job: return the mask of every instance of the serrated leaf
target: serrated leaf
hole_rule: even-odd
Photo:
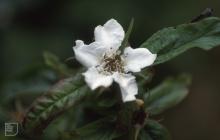
[[[139,47],[148,48],[152,53],[156,53],[157,55],[156,61],[155,61],[154,65],[158,64],[163,63],[179,55],[189,49],[197,47],[206,50],[208,50],[215,47],[220,45],[220,19],[216,17],[212,17],[201,20],[199,22],[183,24],[175,27],[169,27],[161,30],[157,32]]]
[[[82,127],[75,130],[75,131],[67,133],[65,134],[64,132],[63,139],[66,140],[70,139],[79,140],[111,140],[115,138],[119,137],[124,134],[123,133],[123,132],[119,130],[114,122],[116,119],[113,117],[107,117],[102,119],[101,119],[88,124]]]
[[[188,92],[188,87],[191,81],[191,80],[190,76],[186,75],[183,75],[175,79],[173,78],[169,78],[163,82],[161,84],[144,95],[144,99],[146,107],[146,111],[152,115],[156,115],[161,113],[167,109],[168,109],[178,104],[179,103],[187,96]]]
[[[169,133],[167,129],[156,121],[152,120],[147,120],[146,125],[144,128],[145,129],[142,129],[139,136],[139,140],[170,140],[171,138]]]
[[[36,100],[36,101],[29,110],[25,117],[23,123],[24,128],[28,134],[33,132],[36,133],[41,133],[47,126],[51,121],[61,114],[68,108],[78,103],[87,95],[88,91],[88,87],[83,82],[81,74],[79,74],[74,77],[68,78],[61,81],[54,86],[44,95]]]

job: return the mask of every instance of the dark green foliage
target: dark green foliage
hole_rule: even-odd
[[[73,70],[71,70],[62,62],[60,60],[57,56],[49,52],[44,52],[44,59],[47,66],[48,66],[52,69],[56,71],[59,75],[64,77],[65,76],[70,76],[74,73]]]
[[[167,129],[156,121],[152,120],[147,120],[146,122],[146,126],[142,129],[139,136],[139,140],[170,140],[171,138],[169,133]]]
[[[121,129],[116,127],[118,126],[114,123],[116,118],[114,117],[108,117],[96,121],[77,129],[72,132],[68,132],[64,133],[63,132],[62,139],[66,139],[66,140],[70,139],[79,140],[111,140],[121,136],[124,133],[120,130]]]
[[[189,49],[194,48],[201,48],[205,50],[208,50],[212,48],[216,47],[220,45],[220,19],[216,17],[211,17],[200,21],[199,22],[183,24],[175,27],[169,27],[161,30],[157,32],[140,46],[141,47],[148,48],[152,53],[156,53],[157,54],[157,58],[154,64],[154,65],[158,64],[163,63],[179,55]]]
[[[124,39],[120,48],[123,52],[123,49],[129,45],[129,42],[128,41],[132,31],[134,23],[134,19],[132,18],[129,25],[128,29],[125,35]]]
[[[144,98],[146,109],[147,112],[151,115],[156,115],[161,113],[167,109],[168,109],[176,105],[182,101],[187,95],[189,91],[188,92],[188,87],[191,82],[191,80],[190,76],[186,75],[182,75],[177,78],[169,78],[164,81],[158,86],[146,93],[145,92]]]
[[[82,76],[80,74],[76,76],[62,80],[48,91],[46,94],[41,97],[37,99],[27,114],[25,118],[23,124],[26,131],[37,133],[37,132],[41,133],[46,126],[55,118],[63,112],[68,108],[73,106],[78,103],[85,97],[88,92],[88,88],[84,83],[82,80]]]
[[[191,82],[191,77],[187,75],[182,75],[176,78],[169,78],[165,80],[159,85],[152,89],[145,90],[144,84],[151,82],[154,74],[153,70],[148,68],[139,73],[135,74],[138,83],[140,100],[124,103],[121,100],[121,93],[118,92],[118,87],[113,86],[107,89],[100,88],[92,92],[85,83],[83,78],[81,69],[78,71],[71,69],[56,56],[50,52],[45,52],[44,56],[47,67],[44,66],[39,72],[34,73],[36,79],[28,76],[30,73],[25,76],[27,78],[21,78],[21,83],[16,80],[3,88],[5,92],[10,93],[10,95],[4,97],[4,105],[9,105],[11,101],[9,97],[12,96],[12,99],[17,99],[17,97],[24,99],[29,99],[32,104],[28,111],[23,119],[23,123],[24,133],[21,134],[35,139],[42,138],[47,138],[69,140],[69,139],[82,140],[124,140],[169,140],[170,136],[167,130],[160,124],[156,121],[152,120],[153,115],[157,115],[181,102],[187,95],[189,91],[188,88]],[[207,50],[220,45],[220,18],[212,17],[193,23],[189,23],[173,27],[166,28],[156,33],[140,46],[147,48],[153,53],[158,54],[155,65],[165,62],[169,60],[191,48],[198,47]],[[132,19],[121,47],[122,49],[128,45],[128,41],[134,22]],[[7,111],[0,107],[1,123],[7,118]],[[17,84],[19,88],[11,91]],[[32,98],[31,97],[32,94],[37,95]],[[41,132],[46,132],[43,136]],[[40,96],[39,93],[45,93]],[[36,96],[39,96],[34,102]],[[47,134],[51,136],[44,136]],[[142,104],[142,99],[144,103]]]

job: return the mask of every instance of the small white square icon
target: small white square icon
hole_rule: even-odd
[[[5,123],[5,136],[16,136],[18,133],[18,123],[12,122],[8,122],[10,123]]]

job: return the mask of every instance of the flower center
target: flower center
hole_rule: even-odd
[[[117,55],[114,55],[110,57],[109,57],[105,55],[104,56],[104,63],[103,67],[105,71],[112,73],[113,72],[118,72],[122,73],[124,72],[123,63],[121,58],[119,54],[115,54]]]

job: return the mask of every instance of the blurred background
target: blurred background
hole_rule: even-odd
[[[31,65],[37,65],[43,63],[42,52],[47,51],[52,52],[59,56],[63,61],[67,58],[73,56],[72,48],[75,39],[81,39],[88,43],[93,40],[93,33],[94,27],[100,24],[104,24],[109,18],[115,18],[126,29],[132,17],[135,19],[135,23],[132,34],[130,38],[130,43],[133,47],[137,47],[155,32],[163,28],[189,22],[194,17],[200,14],[203,9],[210,7],[214,9],[214,16],[220,17],[220,0],[186,0],[182,1],[172,0],[137,0],[133,1],[125,0],[113,0],[109,1],[97,0],[43,0],[0,0],[0,89],[9,81],[25,70]],[[165,76],[176,75],[182,73],[189,73],[193,75],[193,80],[189,96],[179,105],[163,114],[161,122],[169,129],[174,140],[220,140],[220,46],[210,51],[205,51],[198,49],[193,49],[164,64],[155,67],[156,71],[155,81],[160,82]],[[0,96],[6,94],[6,92],[2,92]],[[3,127],[3,122],[0,126]]]

